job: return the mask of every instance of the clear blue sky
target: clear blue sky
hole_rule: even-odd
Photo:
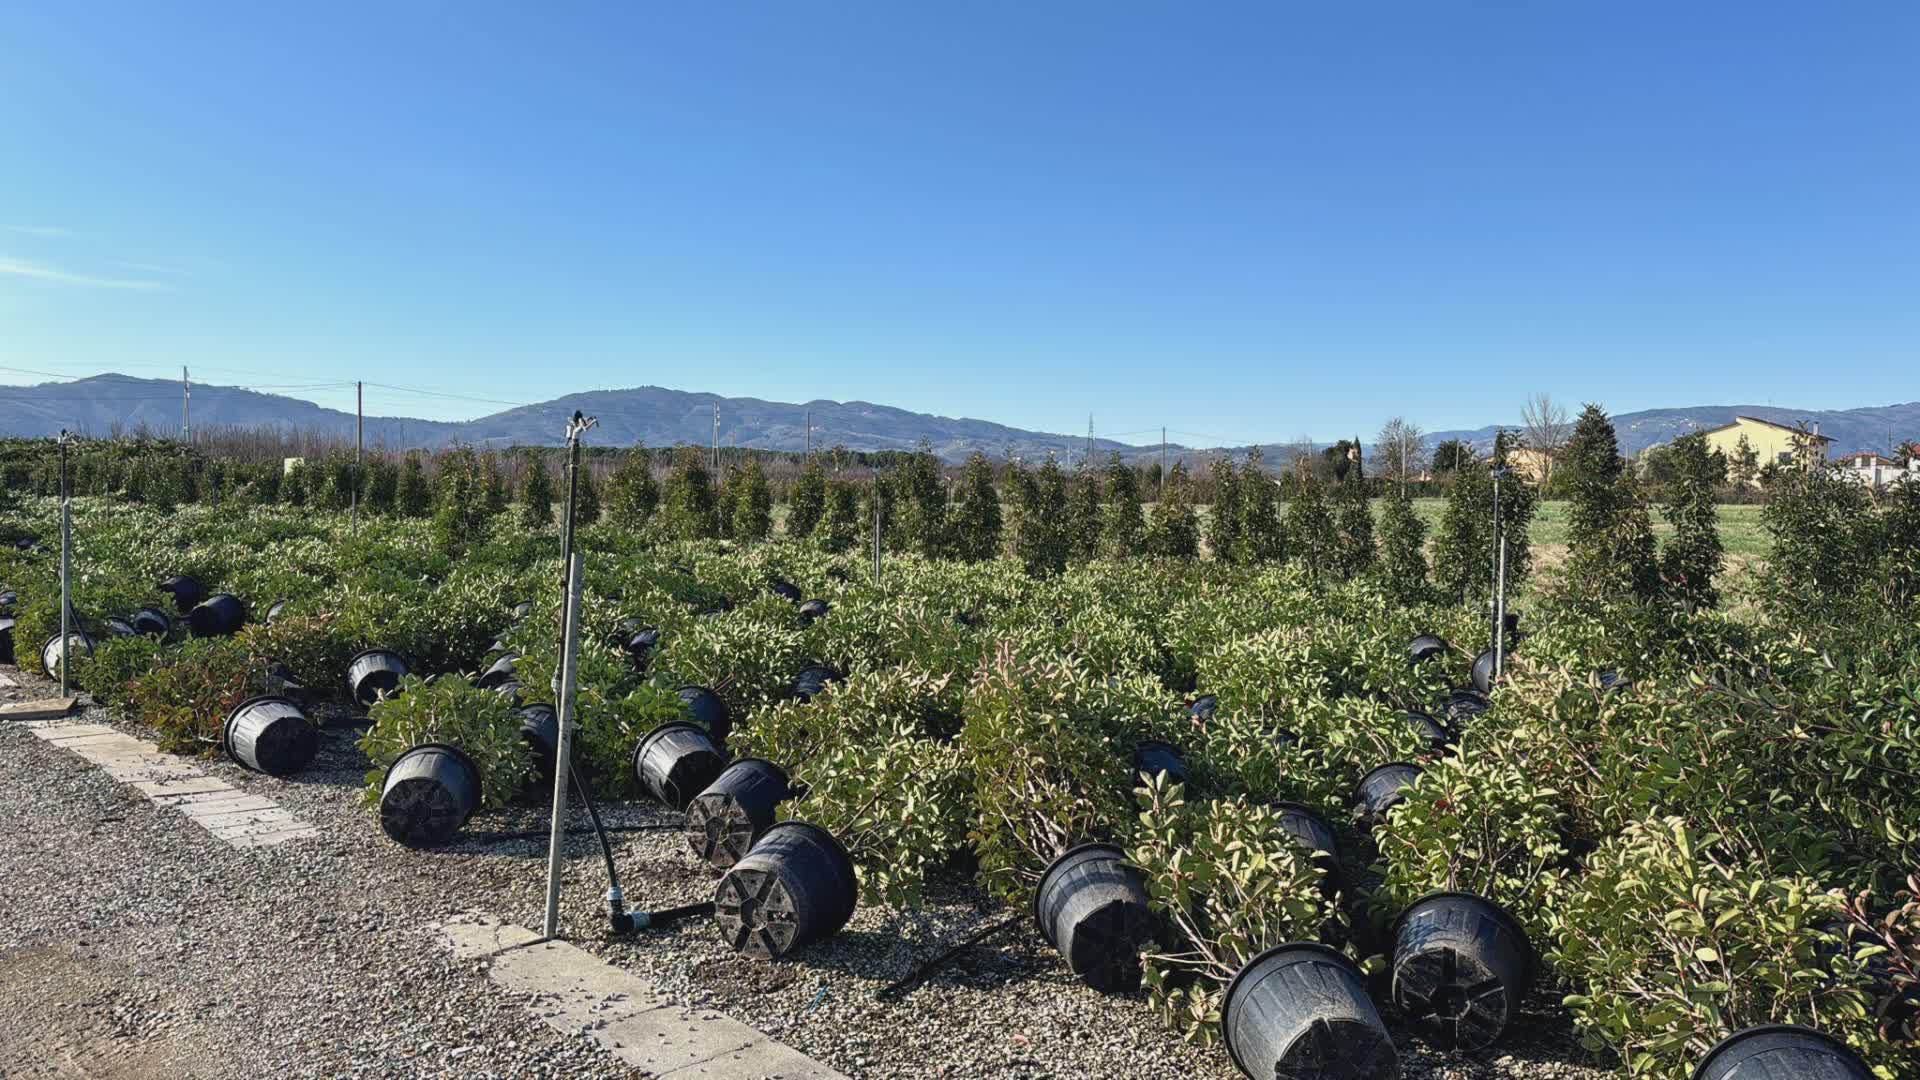
[[[0,365],[70,373],[165,375],[184,361],[209,381],[272,384],[359,378],[528,402],[579,389],[650,384],[784,400],[854,398],[1057,431],[1173,429],[1244,440],[1369,435],[1394,412],[1434,429],[1514,419],[1528,391],[1631,408],[1733,402],[1840,408],[1920,398],[1920,4],[1895,2],[989,3],[85,3],[0,4]],[[457,418],[490,406],[370,391],[369,412]],[[309,395],[350,409],[351,391]]]

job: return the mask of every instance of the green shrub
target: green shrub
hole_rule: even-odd
[[[1840,934],[1842,901],[1807,878],[1776,872],[1755,848],[1716,833],[1698,834],[1677,817],[1637,822],[1593,853],[1587,876],[1553,915],[1554,935],[1551,964],[1574,992],[1564,998],[1591,1047],[1616,1051],[1632,1076],[1685,1080],[1704,1051],[1736,1030],[1767,1023],[1802,1023],[1843,1039],[1865,1056],[1884,1080],[1894,1080],[1894,1052],[1879,1037],[1869,1011],[1873,998],[1865,965],[1848,952]]]
[[[1025,903],[1048,863],[1078,843],[1109,836],[1129,818],[1131,752],[1075,711],[1075,685],[1087,677],[1067,660],[1016,660],[1010,648],[1002,644],[968,688],[966,718],[959,741],[972,787],[972,839],[987,889],[1015,904]]]
[[[520,719],[508,696],[474,687],[465,678],[455,675],[428,680],[408,675],[397,694],[384,698],[368,709],[372,725],[357,744],[373,764],[365,779],[365,797],[370,806],[378,803],[386,771],[406,750],[428,743],[444,743],[460,749],[475,763],[481,776],[481,806],[492,810],[506,805],[533,780],[530,752],[520,734]]]
[[[75,664],[78,686],[96,701],[104,704],[115,702],[128,691],[132,682],[163,661],[164,644],[159,641],[145,637],[118,637],[99,642],[92,655],[85,662]]]
[[[210,753],[218,752],[226,719],[241,702],[266,690],[266,668],[233,639],[203,639],[188,641],[129,681],[121,704],[127,713],[158,731],[160,748],[168,751]]]
[[[1534,769],[1508,744],[1469,740],[1459,755],[1430,762],[1403,801],[1373,833],[1381,858],[1383,915],[1388,917],[1425,895],[1441,891],[1464,891],[1490,899],[1516,915],[1536,943],[1544,941],[1548,928],[1542,916],[1556,906],[1566,886],[1565,862],[1568,852],[1560,835],[1560,812],[1554,801],[1558,792],[1541,784]]]
[[[1270,807],[1239,800],[1188,803],[1182,789],[1161,774],[1139,791],[1145,806],[1128,857],[1143,870],[1154,909],[1168,921],[1170,942],[1143,955],[1143,986],[1164,1021],[1190,1041],[1208,1043],[1217,1039],[1226,985],[1246,962],[1272,946],[1293,941],[1314,941],[1338,933],[1339,913],[1317,861],[1281,825],[1281,813]]]

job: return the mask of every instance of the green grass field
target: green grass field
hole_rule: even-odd
[[[1720,538],[1728,556],[1765,556],[1767,549],[1767,538],[1761,522],[1761,505],[1723,505],[1718,508]],[[1565,546],[1567,542],[1567,504],[1564,500],[1542,502],[1530,529],[1530,542],[1537,547]],[[1438,527],[1446,501],[1440,498],[1414,499],[1416,512],[1432,527]],[[1673,532],[1655,507],[1652,511],[1655,535],[1663,540]],[[1376,499],[1375,511],[1377,517],[1380,509]]]

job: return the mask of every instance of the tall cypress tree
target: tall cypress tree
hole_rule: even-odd
[[[1167,471],[1163,497],[1153,505],[1150,512],[1146,542],[1147,549],[1155,556],[1185,560],[1196,559],[1199,553],[1199,532],[1197,516],[1192,503],[1191,480],[1183,463],[1176,463]]]
[[[1101,533],[1101,551],[1106,558],[1128,558],[1143,554],[1143,542],[1146,528],[1138,477],[1134,469],[1124,464],[1118,451],[1112,451],[1106,471],[1106,496]]]
[[[704,452],[697,447],[683,445],[675,450],[672,471],[664,490],[660,515],[665,526],[670,532],[689,539],[711,538],[718,535],[717,502]]]
[[[553,523],[554,486],[545,458],[536,451],[528,450],[522,454],[522,468],[520,521],[523,526],[530,529],[539,529]]]
[[[797,482],[791,490],[788,500],[788,511],[784,527],[788,537],[801,538],[811,535],[825,514],[827,501],[827,485],[825,472],[817,455],[808,459]]]
[[[1243,564],[1284,560],[1288,554],[1287,530],[1281,515],[1278,484],[1263,466],[1261,452],[1255,447],[1242,464],[1235,480],[1235,497],[1233,501],[1238,520],[1232,539],[1235,548],[1225,557],[1216,549],[1216,557],[1224,557]]]
[[[1428,566],[1424,552],[1427,527],[1414,511],[1411,499],[1397,489],[1387,496],[1379,524],[1381,575],[1390,593],[1403,603],[1415,603],[1426,599]]]
[[[1649,518],[1634,481],[1620,457],[1614,424],[1597,405],[1587,404],[1581,413],[1554,473],[1568,495],[1568,559],[1564,581],[1572,595],[1595,600],[1624,594],[1651,599],[1660,589],[1655,545]]]
[[[757,457],[750,457],[742,472],[733,506],[732,534],[737,539],[749,542],[757,542],[766,539],[771,532],[773,499],[763,470]]]
[[[934,456],[928,443],[923,440],[915,453],[897,469],[893,477],[897,531],[896,542],[908,550],[929,556],[938,556],[946,550],[948,525],[945,489],[939,459]]]
[[[609,508],[612,519],[624,527],[634,529],[643,527],[656,511],[660,497],[659,489],[653,477],[650,453],[642,446],[636,445],[625,452],[609,481]]]
[[[994,558],[999,552],[1002,540],[1003,518],[999,495],[994,482],[993,468],[984,455],[976,452],[968,460],[961,476],[959,496],[950,530],[953,554],[962,559],[976,562]]]
[[[1695,432],[1677,438],[1671,446],[1676,478],[1664,516],[1675,530],[1662,556],[1663,576],[1670,593],[1683,605],[1694,609],[1716,607],[1719,598],[1713,581],[1723,565],[1723,549],[1717,528],[1717,510],[1714,493],[1726,475],[1726,459],[1717,451],[1710,451],[1704,433]]]
[[[1224,561],[1239,561],[1244,552],[1243,546],[1239,543],[1241,522],[1241,494],[1240,475],[1231,459],[1221,456],[1214,459],[1210,465],[1210,477],[1213,488],[1213,498],[1207,520],[1206,541],[1215,558]]]

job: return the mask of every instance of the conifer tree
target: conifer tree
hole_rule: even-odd
[[[1418,603],[1426,598],[1428,587],[1428,568],[1424,550],[1427,527],[1414,511],[1412,500],[1402,492],[1394,491],[1387,496],[1379,524],[1381,575],[1390,593],[1403,603]]]
[[[1070,561],[1086,561],[1098,557],[1104,514],[1101,500],[1102,474],[1083,466],[1069,482],[1069,499],[1063,530]]]
[[[798,480],[789,495],[785,530],[788,536],[798,538],[810,536],[826,512],[827,494],[826,476],[817,455],[808,459]]]
[[[1105,558],[1131,558],[1142,554],[1146,527],[1138,476],[1134,470],[1123,462],[1118,451],[1112,451],[1106,471],[1106,496],[1102,522],[1100,548]]]
[[[1167,471],[1163,497],[1152,506],[1147,527],[1146,547],[1152,555],[1190,561],[1199,555],[1199,531],[1197,517],[1191,501],[1191,481],[1183,463],[1176,463]]]
[[[689,539],[713,538],[719,534],[718,503],[704,453],[699,447],[682,445],[673,454],[673,468],[663,492],[660,513],[663,525],[670,533]]]
[[[994,558],[999,553],[1002,540],[1003,518],[999,495],[994,482],[993,468],[984,455],[976,452],[968,460],[961,476],[959,496],[950,530],[953,554],[965,561],[978,562]]]
[[[1236,546],[1228,557],[1235,562],[1247,564],[1284,560],[1288,554],[1287,531],[1281,514],[1278,484],[1263,466],[1261,452],[1256,448],[1249,452],[1235,479],[1235,505],[1238,518],[1232,541]],[[1217,549],[1215,557],[1223,557]]]
[[[520,495],[520,522],[525,528],[538,530],[554,523],[554,484],[545,458],[536,451],[528,450],[523,453],[521,466],[522,476]]]
[[[1614,424],[1597,405],[1586,405],[1556,467],[1556,477],[1568,495],[1568,557],[1564,582],[1573,595],[1593,601],[1625,594],[1644,599],[1657,595],[1659,582],[1656,547],[1648,514],[1638,495],[1636,483],[1619,455]]]
[[[1303,471],[1300,482],[1287,507],[1285,522],[1288,537],[1296,557],[1309,569],[1318,574],[1338,574],[1342,569],[1336,528],[1319,481],[1311,472]]]
[[[834,553],[843,552],[852,547],[858,538],[860,512],[857,495],[851,484],[836,474],[827,481],[824,515],[813,532],[814,540],[823,550]]]
[[[934,456],[928,443],[923,440],[915,453],[895,471],[892,480],[897,535],[889,537],[907,550],[929,556],[938,556],[946,550],[948,529],[946,495],[939,459]]]
[[[636,445],[625,452],[609,481],[609,512],[612,519],[623,528],[636,529],[644,527],[659,505],[660,493],[652,474],[651,454],[642,446]]]
[[[1719,601],[1714,581],[1723,564],[1723,549],[1719,535],[1715,491],[1725,477],[1726,461],[1718,451],[1710,451],[1704,433],[1694,432],[1677,438],[1672,445],[1672,459],[1677,477],[1664,515],[1675,531],[1662,556],[1663,579],[1671,595],[1684,606],[1694,609],[1715,607]]]
[[[1213,488],[1213,497],[1207,520],[1206,541],[1215,559],[1231,562],[1240,561],[1245,550],[1239,542],[1241,521],[1241,494],[1240,475],[1231,459],[1221,456],[1214,459],[1210,465],[1210,476]]]
[[[760,542],[771,534],[773,498],[758,457],[750,457],[742,470],[733,505],[732,535],[737,539],[749,542]]]

